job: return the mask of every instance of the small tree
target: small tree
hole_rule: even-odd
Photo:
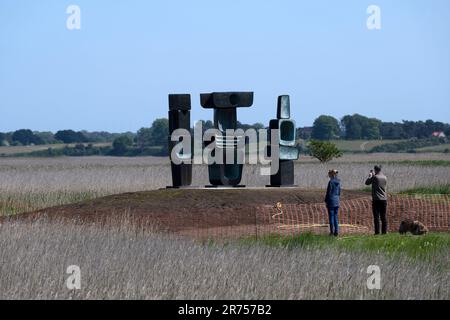
[[[168,149],[167,143],[168,144],[169,129],[168,118],[160,118],[153,121],[151,128],[142,128],[137,132],[137,136],[136,138],[138,146],[142,149],[146,147],[161,146]]]
[[[130,137],[126,135],[124,135],[117,137],[113,142],[113,153],[116,155],[121,155],[127,152],[130,146],[132,146],[133,142],[131,138]]]
[[[0,146],[6,146],[7,144],[7,137],[5,133],[0,132]]]
[[[152,144],[156,146],[163,146],[168,144],[169,128],[168,118],[160,118],[153,121],[151,129]]]
[[[322,115],[317,118],[314,122],[312,130],[311,137],[318,140],[329,140],[338,138],[340,134],[340,128],[338,120],[331,116]]]
[[[59,130],[54,136],[54,138],[63,142],[64,143],[68,144],[73,143],[81,143],[88,142],[87,138],[86,138],[82,132],[76,132],[72,130]]]
[[[323,141],[311,140],[308,146],[310,151],[310,155],[316,158],[323,163],[329,162],[330,161],[334,158],[338,158],[342,156],[342,151],[338,149],[336,145],[330,142]]]
[[[16,131],[15,131],[12,136],[12,140],[13,142],[17,142],[23,145],[28,145],[33,144],[37,145],[43,143],[42,139],[33,133],[31,130],[27,129],[21,129]]]
[[[138,130],[136,139],[138,147],[142,149],[149,146],[152,146],[152,129],[150,128],[142,128]]]

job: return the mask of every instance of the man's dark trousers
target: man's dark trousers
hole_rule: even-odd
[[[381,221],[381,230],[382,234],[386,234],[387,232],[387,221],[386,217],[387,207],[387,201],[385,200],[373,200],[372,206],[373,208],[374,226],[375,230],[375,234],[380,234],[380,219]]]

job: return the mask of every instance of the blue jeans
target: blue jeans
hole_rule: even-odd
[[[338,219],[338,215],[339,207],[328,207],[329,222],[330,226],[330,233],[336,235],[338,235],[339,229]]]

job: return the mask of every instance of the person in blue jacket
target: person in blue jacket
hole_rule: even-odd
[[[328,185],[326,194],[325,201],[327,208],[329,217],[330,231],[330,235],[338,236],[339,232],[338,214],[340,203],[341,187],[341,183],[337,176],[338,176],[338,170],[330,170],[328,174],[330,179]]]

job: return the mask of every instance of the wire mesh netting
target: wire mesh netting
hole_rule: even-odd
[[[256,237],[269,234],[284,235],[296,235],[304,233],[328,234],[329,226],[327,209],[324,203],[303,204],[287,203],[277,203],[279,204],[268,205],[252,208],[250,212],[245,213],[245,218],[240,219],[234,212],[223,212],[220,226],[209,227],[202,219],[208,219],[203,215],[196,215],[190,227],[183,230],[178,233],[200,239],[235,239],[245,237]],[[408,219],[422,222],[430,231],[441,232],[450,231],[450,199],[448,195],[390,195],[388,199],[387,217],[388,225],[388,232],[397,232],[401,221]],[[338,218],[339,219],[340,233],[347,234],[371,234],[374,230],[374,226],[372,210],[372,201],[370,196],[356,199],[341,201]]]

